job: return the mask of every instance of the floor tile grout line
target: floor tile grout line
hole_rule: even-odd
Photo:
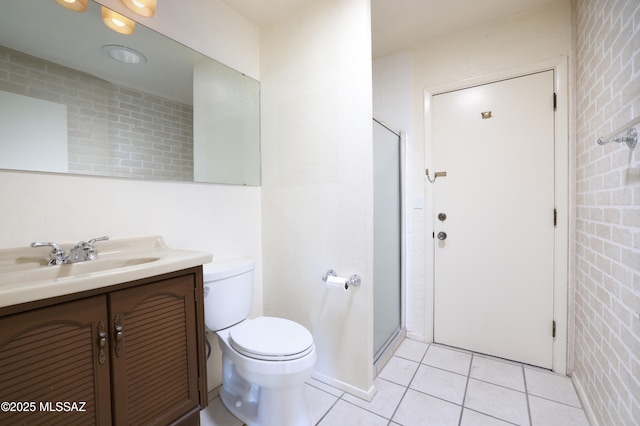
[[[510,425],[521,426],[516,423],[511,422],[513,421],[506,420],[502,418],[494,416],[478,410],[466,407],[462,407],[465,409],[469,411],[473,411],[474,412],[493,419],[498,420],[498,421],[510,424]]]
[[[517,392],[522,394],[526,394],[524,390],[515,389],[511,387],[496,383],[486,380],[475,377],[470,377],[470,379],[480,382],[488,384],[505,389]]]
[[[525,398],[526,400],[528,417],[529,421],[529,425],[533,425],[532,418],[531,409],[530,405],[528,388],[527,383],[526,376],[524,368],[524,364],[522,367],[522,373],[525,391]]]
[[[468,377],[468,373],[466,374],[464,374],[454,371],[441,367],[428,364],[421,363],[421,365],[442,371],[458,375],[458,376],[467,377]]]
[[[583,407],[576,406],[571,404],[546,397],[538,395],[532,393],[528,393],[529,396],[540,399],[567,407],[576,409],[580,410],[584,410]]]
[[[428,344],[427,348],[422,356],[417,368],[408,384],[405,387],[403,394],[394,410],[389,419],[390,423],[392,421],[404,399],[405,398],[411,384],[421,364],[432,345]]]
[[[391,418],[388,418],[367,408],[360,406],[345,399],[341,398],[339,398],[339,399],[352,406],[365,411],[372,414],[385,420],[391,421]]]
[[[465,405],[467,394],[470,378],[471,370],[473,365],[474,355],[472,352],[467,373],[467,377],[465,387],[460,414],[458,425],[459,426],[461,425],[465,407]]]
[[[320,424],[329,413],[334,409],[336,405],[342,398],[343,397],[336,397],[336,399],[326,412],[321,416],[315,424],[316,426]]]
[[[310,381],[307,381],[303,382],[307,385],[312,387],[323,392],[339,399],[347,392],[342,391],[337,388],[336,388],[331,385],[326,384],[322,382],[325,386],[329,386],[335,389],[339,392],[340,392],[340,395],[336,395],[309,382]]]

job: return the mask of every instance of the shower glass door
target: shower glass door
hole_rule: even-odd
[[[401,243],[402,238],[401,203],[401,143],[400,136],[375,120],[373,126],[374,211],[374,361],[379,357],[398,334],[401,328],[401,266],[402,262]]]

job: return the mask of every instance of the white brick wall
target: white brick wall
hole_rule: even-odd
[[[596,145],[597,139],[640,115],[640,3],[636,0],[572,0],[576,74],[576,194],[575,323],[575,374],[597,422],[603,425],[633,425],[640,423],[640,145],[632,152],[623,144]]]
[[[191,106],[119,86],[67,68],[0,47],[0,90],[7,91],[67,105],[68,112],[69,160],[69,171],[73,173],[127,177],[141,177],[154,179],[193,180],[193,114]]]

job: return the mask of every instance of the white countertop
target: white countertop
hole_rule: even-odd
[[[99,259],[77,263],[52,266],[48,265],[50,248],[46,247],[35,248],[27,247],[0,249],[0,307],[8,306],[105,287],[172,272],[209,263],[213,259],[210,253],[167,248],[161,236],[95,242]],[[75,244],[61,244],[62,248],[67,250]]]

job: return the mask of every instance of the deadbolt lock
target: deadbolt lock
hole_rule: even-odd
[[[446,220],[447,216],[444,212],[440,212],[442,213],[439,213],[437,217],[438,217],[438,221],[439,219],[442,223],[443,222]]]

